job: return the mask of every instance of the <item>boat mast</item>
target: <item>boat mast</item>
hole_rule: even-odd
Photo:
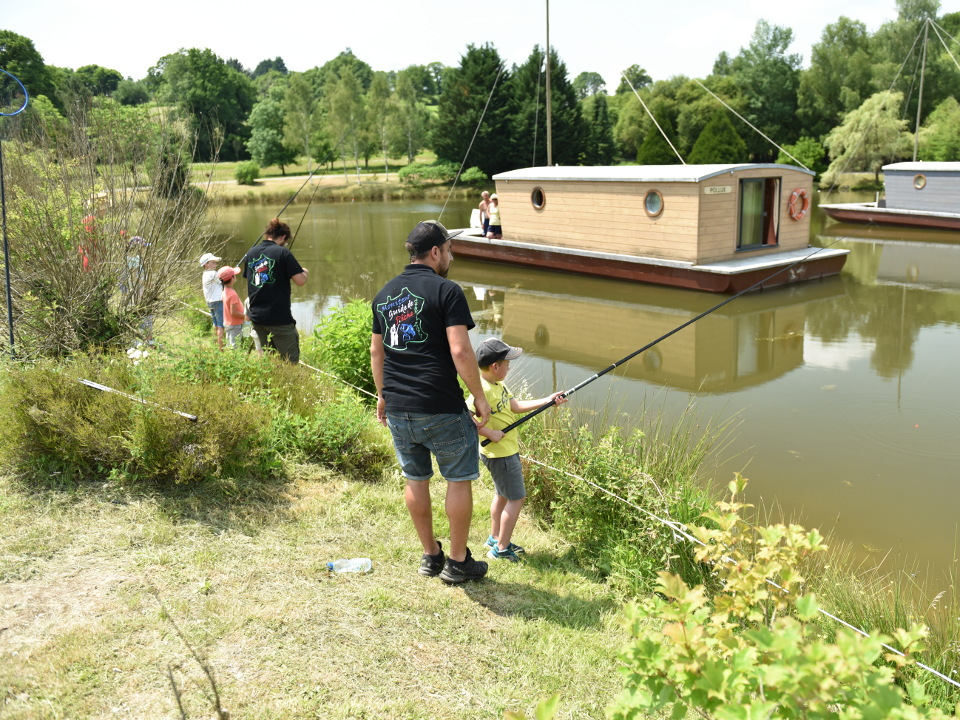
[[[926,52],[928,32],[930,20],[925,18],[922,58],[921,75],[918,96],[918,106],[915,129],[915,135],[913,157],[913,161],[917,162],[918,150],[919,130],[920,126],[922,102],[924,81]]]
[[[549,0],[546,0],[546,92],[545,96],[546,110],[546,143],[547,165],[552,167],[552,148],[551,93],[550,51],[549,28]]]

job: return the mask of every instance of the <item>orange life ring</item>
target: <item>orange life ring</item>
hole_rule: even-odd
[[[810,197],[808,192],[803,188],[798,188],[793,191],[788,202],[788,213],[791,219],[798,221],[804,218],[810,207]]]

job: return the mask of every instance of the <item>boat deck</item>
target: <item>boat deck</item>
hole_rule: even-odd
[[[480,236],[476,228],[469,228],[453,239],[453,250],[458,256],[476,260],[528,265],[557,270],[724,293],[740,292],[761,281],[763,288],[838,274],[849,251],[844,249],[813,248],[761,253],[746,252],[741,257],[721,262],[698,264],[683,261],[645,256],[635,256],[514,241],[507,239],[493,240]]]

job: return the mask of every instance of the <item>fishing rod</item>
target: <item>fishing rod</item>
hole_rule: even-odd
[[[105,392],[116,394],[141,404],[154,406],[174,413],[193,422],[198,422],[198,416],[181,412],[170,408],[109,387],[86,379],[78,378],[80,383],[92,388]]]
[[[634,351],[570,389],[563,392],[561,397],[568,397],[582,388],[688,326],[728,304],[745,294],[760,287],[772,279],[806,261],[822,251],[843,240],[849,236],[845,236],[834,240],[827,245],[820,247],[790,264],[779,269],[752,285],[703,312],[666,333],[655,340]],[[506,433],[536,416],[556,403],[554,398],[523,417],[503,428],[501,432]],[[486,439],[481,442],[482,447],[488,445],[492,440]]]

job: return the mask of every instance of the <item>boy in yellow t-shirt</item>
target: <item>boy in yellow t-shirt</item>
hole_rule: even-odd
[[[491,407],[490,421],[478,430],[480,435],[491,440],[490,444],[481,447],[481,459],[491,473],[495,487],[495,494],[491,506],[491,532],[486,542],[490,548],[486,556],[495,560],[503,559],[518,562],[518,553],[524,552],[523,548],[511,542],[511,537],[526,496],[522,474],[517,434],[514,430],[506,434],[501,430],[517,420],[519,416],[552,401],[559,405],[567,400],[561,391],[537,400],[517,400],[503,382],[509,370],[511,360],[518,358],[522,353],[522,349],[510,346],[498,339],[492,338],[484,341],[476,350],[483,392]],[[467,399],[467,406],[473,410],[473,395]]]

